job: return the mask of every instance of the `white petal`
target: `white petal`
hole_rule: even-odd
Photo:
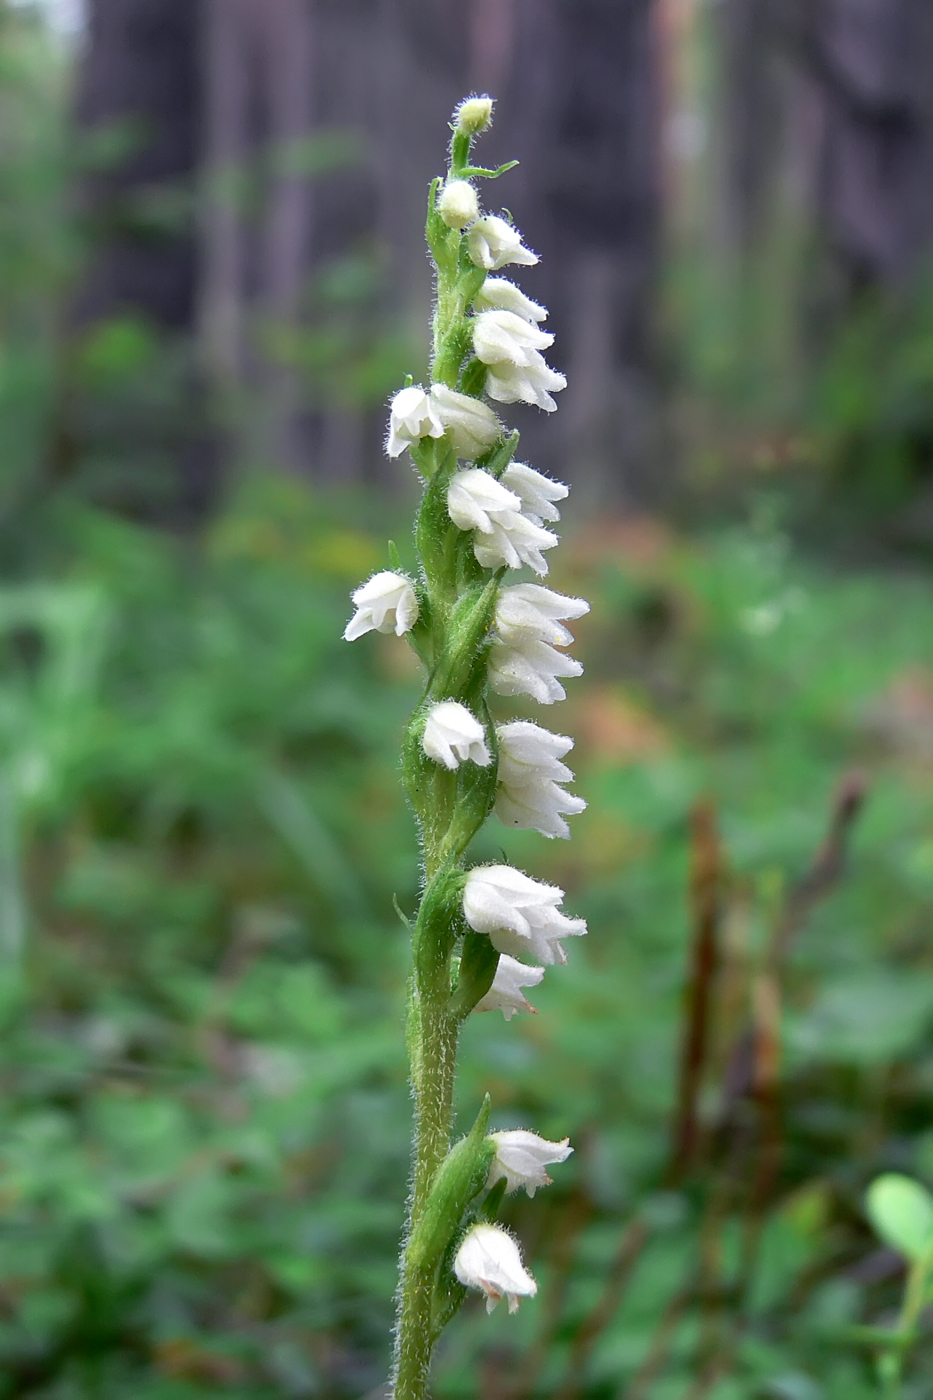
[[[488,766],[492,759],[486,745],[484,727],[460,702],[448,701],[436,704],[428,714],[422,739],[422,747],[427,756],[450,770],[455,770],[462,762],[471,761],[482,767]]]
[[[479,311],[494,309],[508,310],[530,322],[540,322],[547,318],[547,310],[527,297],[515,283],[503,278],[487,277],[474,301],[474,307]]]
[[[570,491],[566,485],[552,480],[523,463],[513,462],[506,469],[501,478],[503,484],[521,498],[523,514],[539,525],[542,521],[558,521],[561,515],[553,502],[565,499]]]
[[[534,1008],[523,995],[521,988],[537,986],[545,975],[544,967],[530,967],[502,953],[499,958],[495,976],[490,989],[474,1008],[475,1014],[500,1009],[507,1022],[519,1011],[534,1012]]]
[[[465,530],[477,529],[486,534],[493,533],[493,519],[502,514],[520,514],[520,502],[517,496],[506,488],[489,473],[476,468],[455,473],[449,485],[447,498],[450,517],[459,528]]]
[[[517,1244],[507,1232],[499,1227],[487,1224],[476,1224],[466,1235],[458,1248],[454,1261],[454,1272],[459,1281],[467,1287],[479,1289],[487,1296],[487,1308],[490,1312],[504,1295],[508,1298],[510,1311],[514,1311],[519,1297],[536,1295],[538,1285],[524,1267]]]
[[[485,402],[453,390],[442,384],[435,384],[430,392],[440,418],[447,430],[451,441],[459,456],[469,459],[475,459],[491,449],[502,434],[502,427],[495,414]]]
[[[567,1138],[559,1142],[551,1142],[528,1130],[508,1130],[490,1134],[490,1139],[496,1144],[496,1155],[491,1166],[488,1182],[489,1187],[504,1178],[506,1182],[506,1193],[510,1194],[520,1187],[524,1187],[531,1198],[538,1187],[552,1183],[545,1169],[548,1165],[564,1162],[573,1151]]]

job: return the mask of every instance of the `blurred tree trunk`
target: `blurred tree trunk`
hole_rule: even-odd
[[[908,278],[933,239],[933,7],[928,0],[772,0],[775,28],[793,62],[808,75],[818,96],[822,131],[817,207],[827,237],[841,267],[850,295],[868,286],[897,284]]]
[[[442,167],[448,117],[455,102],[473,87],[502,94],[496,126],[483,151],[488,160],[522,157],[521,171],[485,194],[491,209],[507,203],[545,259],[533,289],[551,304],[556,361],[571,376],[558,429],[542,435],[540,414],[519,413],[539,464],[608,486],[622,499],[645,493],[653,400],[649,345],[649,311],[659,223],[658,75],[652,0],[317,0],[91,0],[91,35],[83,78],[82,116],[89,124],[139,116],[148,140],[108,178],[108,188],[132,195],[148,182],[184,180],[200,195],[198,232],[156,245],[112,236],[102,251],[84,301],[98,315],[106,305],[133,305],[163,324],[196,333],[210,382],[233,416],[252,424],[251,457],[346,477],[378,473],[380,435],[356,409],[335,403],[310,412],[300,381],[262,348],[270,336],[305,326],[307,286],[316,269],[357,249],[385,250],[384,309],[424,327],[429,286],[423,243],[423,202],[428,179]],[[312,181],[287,159],[311,132],[355,129],[367,142],[362,162]]]

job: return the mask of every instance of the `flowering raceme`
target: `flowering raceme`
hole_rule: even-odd
[[[569,1139],[553,1143],[524,1128],[490,1132],[488,1095],[466,1137],[450,1142],[458,1031],[469,1014],[500,1010],[506,1022],[533,1008],[524,991],[541,983],[547,967],[566,962],[565,940],[585,934],[586,922],[563,913],[564,891],[503,863],[470,866],[470,843],[493,812],[506,825],[566,839],[568,818],[585,810],[585,801],[565,789],[574,777],[564,761],[574,742],[533,722],[491,712],[497,697],[526,696],[548,706],[566,697],[562,681],[583,669],[565,650],[574,640],[566,624],[588,612],[587,602],[507,575],[525,567],[544,577],[567,487],[517,458],[518,433],[507,433],[491,403],[527,402],[552,412],[566,380],[543,359],[555,337],[540,327],[548,312],[508,278],[488,275],[510,265],[532,267],[539,261],[507,218],[481,212],[477,183],[506,173],[473,164],[472,142],[492,120],[492,98],[474,95],[454,111],[449,168],[430,188],[427,231],[437,284],[430,386],[408,384],[392,398],[385,451],[394,459],[408,450],[425,483],[414,532],[420,572],[416,583],[395,567],[372,576],[352,594],[355,612],[343,635],[351,641],[371,631],[406,633],[425,669],[425,688],[403,745],[402,776],[420,833],[423,885],[417,912],[405,921],[413,940],[407,1033],[416,1110],[412,1187],[403,1244],[392,1400],[427,1400],[430,1359],[437,1336],[469,1288],[481,1290],[490,1310],[505,1296],[510,1312],[538,1290],[513,1237],[494,1223],[503,1192],[524,1188],[530,1197],[550,1180],[546,1169],[570,1156]]]

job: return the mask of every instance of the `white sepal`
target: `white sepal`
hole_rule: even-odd
[[[521,988],[538,986],[545,974],[545,968],[528,966],[505,954],[500,954],[494,980],[489,990],[473,1009],[475,1013],[501,1010],[505,1020],[509,1021],[519,1010],[534,1013],[536,1009],[526,1000]]]
[[[504,1295],[507,1299],[510,1314],[517,1310],[520,1298],[534,1296],[537,1291],[537,1283],[524,1267],[518,1246],[513,1238],[500,1227],[482,1223],[476,1225],[466,1234],[457,1251],[453,1266],[456,1277],[466,1287],[480,1290],[485,1294],[487,1312],[491,1313]]]
[[[477,311],[496,310],[505,310],[511,312],[529,322],[538,323],[547,318],[548,313],[546,309],[532,300],[515,284],[505,278],[487,277],[474,300],[474,307]]]
[[[491,1187],[504,1178],[506,1182],[506,1194],[510,1194],[521,1187],[525,1188],[529,1197],[533,1197],[537,1188],[552,1183],[545,1169],[548,1165],[562,1163],[573,1152],[568,1137],[559,1142],[551,1142],[528,1130],[499,1131],[488,1136],[496,1147],[496,1155],[491,1166],[487,1185]]]
[[[467,180],[451,179],[445,184],[437,201],[437,210],[442,220],[449,228],[462,229],[479,218],[479,202],[475,189]]]
[[[482,767],[488,766],[492,759],[486,744],[484,728],[465,706],[456,701],[444,701],[434,705],[428,715],[422,738],[422,748],[427,756],[453,772],[462,762],[471,761]]]
[[[351,598],[357,610],[342,635],[345,640],[351,641],[373,630],[385,633],[394,631],[398,637],[409,631],[417,621],[419,610],[417,596],[410,580],[403,575],[389,571],[383,571],[376,574],[352,593]]]
[[[561,514],[554,503],[566,499],[570,490],[565,484],[556,482],[523,463],[511,462],[501,477],[501,482],[521,499],[523,515],[538,525],[546,521],[557,522]]]
[[[488,934],[497,951],[520,959],[523,955],[542,965],[567,962],[560,938],[586,934],[586,922],[581,919],[571,919],[561,913],[559,908],[564,896],[562,889],[539,882],[510,866],[504,865],[477,866],[468,873],[464,887],[463,910],[467,924],[476,932]]]
[[[398,457],[411,443],[420,441],[423,437],[440,438],[444,432],[444,424],[430,395],[419,385],[412,385],[397,392],[391,401],[389,429],[385,449],[389,457]]]
[[[483,401],[458,392],[442,384],[435,384],[430,392],[436,411],[445,427],[455,450],[460,457],[473,460],[491,449],[502,435],[502,426],[492,409]]]
[[[529,721],[514,721],[497,728],[499,746],[498,787],[495,812],[502,824],[520,829],[535,829],[545,836],[569,838],[570,831],[564,817],[581,813],[587,806],[583,799],[565,792],[560,784],[574,780],[572,771],[560,760],[573,746],[573,739],[555,734]]]
[[[473,224],[467,236],[467,245],[470,258],[476,266],[489,270],[498,270],[508,264],[535,265],[538,261],[538,256],[522,244],[520,233],[503,218],[493,215],[486,215]]]

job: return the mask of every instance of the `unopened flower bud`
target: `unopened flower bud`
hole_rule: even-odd
[[[547,1165],[564,1162],[573,1151],[567,1138],[555,1144],[528,1130],[511,1130],[490,1134],[490,1140],[495,1144],[496,1154],[491,1167],[488,1182],[490,1187],[502,1178],[506,1179],[506,1193],[510,1194],[520,1187],[524,1187],[529,1197],[533,1197],[537,1188],[552,1183],[545,1169]]]
[[[492,760],[485,742],[485,729],[464,705],[454,701],[445,701],[434,705],[428,716],[422,740],[422,748],[427,756],[453,772],[461,763],[470,760],[482,767],[487,767]]]
[[[479,219],[479,201],[475,190],[468,181],[454,179],[446,183],[437,202],[437,210],[444,223],[451,229],[462,229]]]
[[[518,1246],[513,1238],[502,1228],[488,1224],[476,1224],[465,1236],[454,1259],[454,1271],[457,1278],[464,1286],[480,1290],[485,1294],[487,1311],[491,1313],[504,1295],[507,1299],[510,1314],[517,1310],[520,1297],[536,1295],[538,1285],[524,1267]]]
[[[480,134],[491,125],[494,100],[487,95],[467,98],[459,104],[454,113],[455,124],[458,130],[472,136]]]

